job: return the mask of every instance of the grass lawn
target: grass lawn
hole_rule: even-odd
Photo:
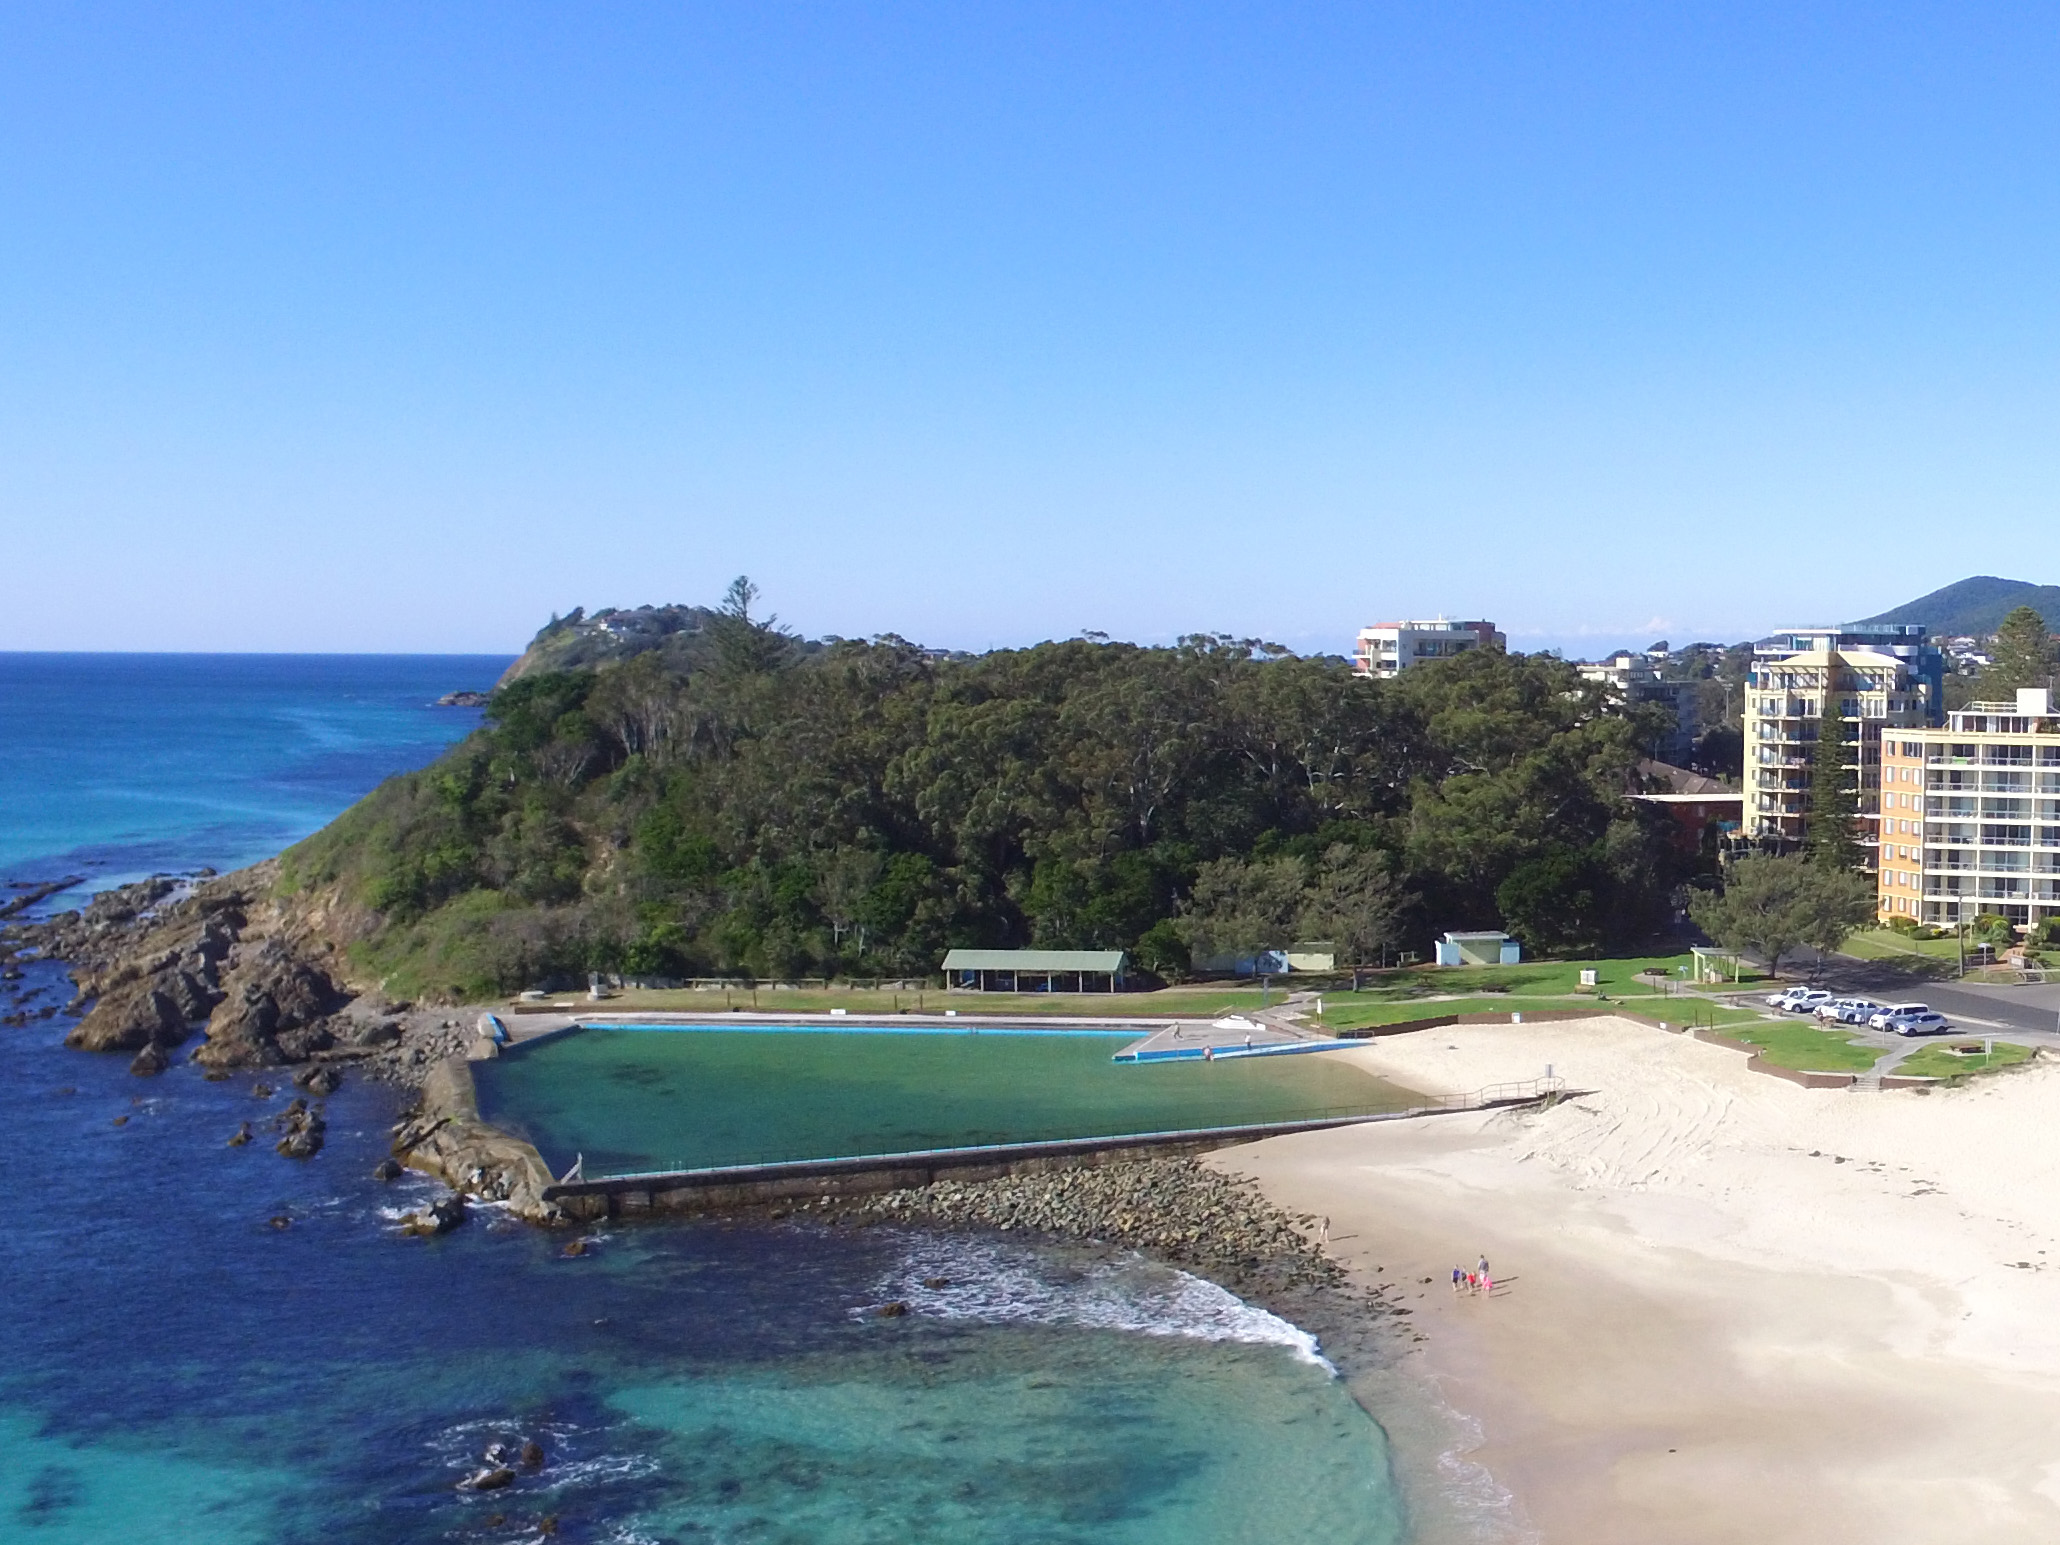
[[[1718,1026],[1728,1038],[1758,1046],[1765,1061],[1791,1070],[1858,1073],[1870,1069],[1882,1053],[1872,1045],[1853,1043],[1844,1033],[1820,1028],[1805,1020],[1791,1019],[1776,1021],[1757,1018],[1748,1023]]]
[[[961,1015],[1121,1017],[1210,1017],[1262,1007],[1260,987],[1202,984],[1144,992],[1077,994],[1018,994],[947,992],[937,989],[844,988],[784,990],[768,987],[719,990],[630,990],[608,998],[605,1005],[612,1010],[718,1014],[734,1009],[776,1013],[824,1013],[837,1008],[864,1015],[957,1010]],[[1284,1002],[1286,992],[1278,983],[1265,992],[1265,1004]],[[572,1001],[586,1009],[585,993],[557,995],[551,1001]]]
[[[1928,1045],[1891,1071],[1891,1076],[1902,1075],[1943,1078],[1973,1074],[2026,1061],[2033,1055],[2033,1048],[2010,1042],[1997,1041],[1992,1060],[1986,1060],[1979,1054],[1968,1056],[1957,1055],[1947,1048],[1951,1043]]]
[[[1862,930],[1849,936],[1841,952],[1860,959],[1905,959],[1916,958],[1957,963],[1959,957],[1957,942],[1950,937],[1922,941],[1888,928]]]
[[[1690,965],[1692,957],[1685,953],[1666,956],[1594,960],[1546,961],[1507,967],[1414,967],[1369,975],[1360,993],[1337,992],[1339,999],[1402,1000],[1440,994],[1473,994],[1498,991],[1529,996],[1571,994],[1580,989],[1580,972],[1591,969],[1597,972],[1599,990],[1614,997],[1652,994],[1653,989],[1636,979],[1638,972],[1656,968],[1677,981],[1687,980],[1680,969]],[[1757,981],[1757,975],[1747,969],[1740,983]]]

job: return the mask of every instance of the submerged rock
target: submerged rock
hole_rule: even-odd
[[[393,1158],[389,1157],[381,1160],[372,1170],[373,1178],[383,1182],[390,1182],[400,1177],[403,1172],[402,1166]]]
[[[250,1122],[246,1121],[240,1124],[235,1134],[228,1140],[227,1145],[233,1147],[239,1147],[249,1144],[254,1136]]]

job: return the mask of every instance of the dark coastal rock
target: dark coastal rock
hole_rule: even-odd
[[[304,1062],[314,1055],[332,1049],[336,1043],[335,1037],[324,1022],[280,1032],[276,1038],[282,1056],[289,1062]]]
[[[130,1074],[140,1076],[155,1076],[163,1073],[170,1066],[170,1058],[162,1047],[154,1041],[144,1045],[136,1054],[129,1066]]]
[[[362,1024],[351,1036],[351,1044],[363,1048],[374,1048],[396,1044],[403,1038],[403,1027],[401,1022],[395,1019],[381,1019]]]
[[[466,1209],[463,1197],[453,1194],[409,1215],[402,1225],[404,1232],[414,1235],[432,1237],[449,1232],[462,1224],[466,1216]]]
[[[325,1141],[326,1123],[321,1110],[309,1107],[304,1099],[297,1098],[276,1120],[276,1126],[285,1134],[275,1146],[280,1155],[297,1159],[311,1158],[320,1151]]]
[[[881,1318],[896,1318],[906,1316],[909,1312],[909,1306],[905,1301],[895,1300],[879,1306],[875,1313]]]
[[[458,690],[443,695],[436,700],[435,706],[472,708],[485,707],[489,699],[489,693],[474,690]]]
[[[66,1037],[66,1045],[87,1051],[135,1051],[155,1042],[174,1046],[187,1038],[187,1021],[177,1001],[150,978],[125,983],[99,996],[92,1008]]]
[[[156,978],[159,988],[171,1001],[178,1010],[182,1026],[186,1023],[205,1019],[220,999],[220,992],[207,983],[204,977],[182,969],[164,971]]]
[[[480,1469],[458,1483],[459,1489],[474,1491],[490,1491],[504,1488],[512,1484],[516,1478],[515,1471],[504,1466]]]
[[[400,1177],[404,1171],[401,1165],[394,1158],[389,1157],[379,1161],[372,1171],[373,1178],[382,1182],[390,1182]]]
[[[313,1067],[295,1075],[293,1083],[317,1096],[327,1096],[336,1092],[343,1082],[343,1075],[336,1067],[324,1064]]]
[[[315,1029],[347,1001],[347,996],[325,972],[275,935],[253,950],[247,945],[222,975],[221,1000],[207,1023],[207,1042],[196,1055],[196,1060],[215,1066],[268,1066],[298,1060],[334,1042],[325,1028]]]
[[[532,1438],[522,1444],[519,1456],[520,1462],[525,1469],[535,1470],[541,1468],[545,1461],[545,1452],[541,1445]]]
[[[237,1130],[228,1141],[227,1145],[233,1147],[245,1146],[253,1141],[254,1135],[250,1122],[246,1121],[240,1124]]]

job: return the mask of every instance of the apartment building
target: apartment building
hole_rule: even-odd
[[[1945,726],[1885,737],[1881,771],[1879,913],[1885,919],[1901,916],[1945,926],[1992,914],[2029,927],[2060,913],[2060,719],[2047,690],[2026,689],[2011,703],[1974,703],[1949,715]]]
[[[1882,746],[1884,730],[1935,726],[1942,701],[1943,657],[1918,628],[1852,626],[1791,630],[1757,645],[1743,708],[1746,835],[1769,847],[1789,849],[1805,840],[1816,743],[1826,701],[1835,694],[1847,721],[1846,767],[1855,777],[1860,815],[1858,836],[1873,865],[1879,839]]]
[[[1506,648],[1506,637],[1489,620],[1453,621],[1440,618],[1432,621],[1407,621],[1375,624],[1359,631],[1354,652],[1356,674],[1389,680],[1409,668],[1485,646]]]

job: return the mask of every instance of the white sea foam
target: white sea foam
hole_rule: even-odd
[[[1478,1545],[1542,1545],[1543,1536],[1529,1525],[1514,1494],[1470,1456],[1485,1440],[1480,1421],[1453,1408],[1435,1393],[1431,1396],[1438,1421],[1445,1428],[1449,1442],[1438,1454],[1435,1469],[1443,1519],[1459,1539]]]
[[[580,1428],[571,1424],[490,1418],[479,1418],[446,1426],[424,1443],[454,1474],[467,1474],[483,1465],[487,1442],[499,1442],[516,1451],[524,1438],[535,1438],[546,1450],[546,1467],[524,1484],[527,1491],[549,1494],[572,1488],[590,1487],[647,1478],[660,1472],[657,1458],[641,1453],[581,1452],[584,1443],[606,1439],[604,1430]]]
[[[912,1237],[901,1258],[874,1287],[881,1298],[905,1301],[913,1312],[934,1318],[995,1323],[1039,1323],[1121,1330],[1136,1333],[1287,1347],[1303,1360],[1336,1374],[1310,1333],[1202,1278],[1135,1256],[1071,1267],[995,1241],[945,1236]],[[949,1285],[930,1289],[923,1282],[943,1278]]]

